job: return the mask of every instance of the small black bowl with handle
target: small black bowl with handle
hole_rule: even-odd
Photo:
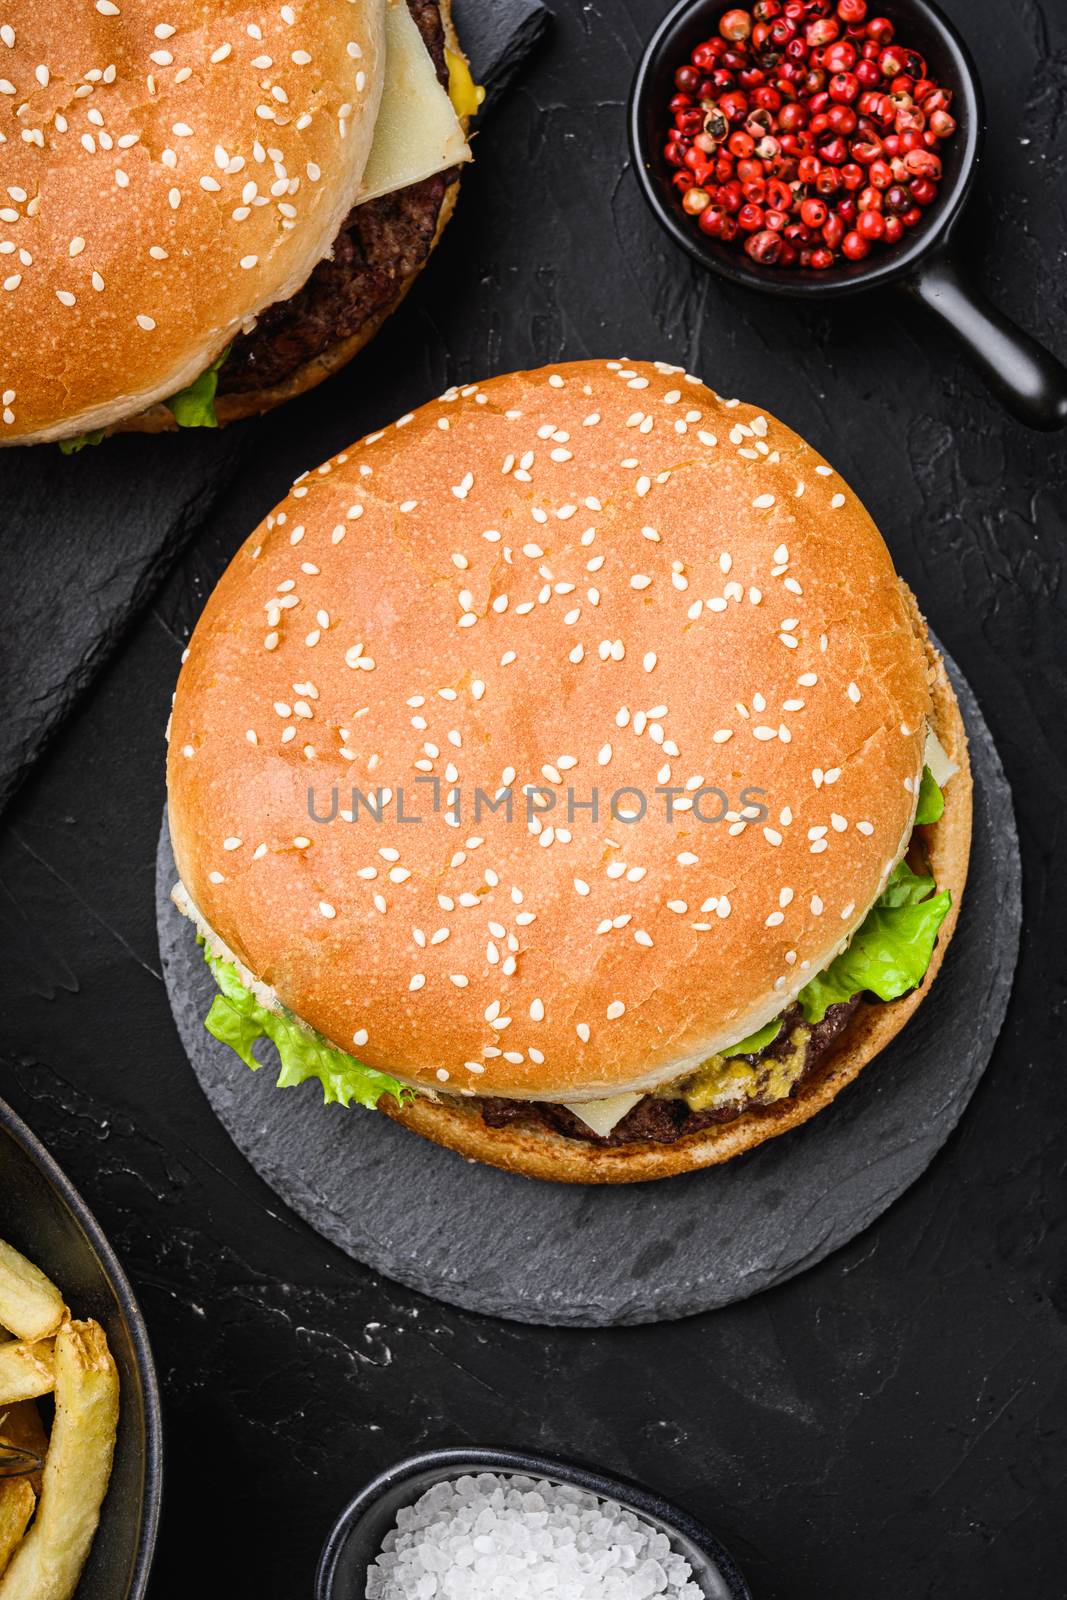
[[[924,304],[956,333],[991,390],[1018,420],[1035,429],[1055,429],[1067,425],[1067,367],[981,296],[959,268],[958,225],[981,158],[984,133],[984,105],[974,61],[956,29],[930,0],[885,0],[878,10],[893,22],[900,36],[925,56],[933,77],[953,91],[957,132],[941,146],[943,174],[938,196],[919,224],[894,246],[878,249],[861,262],[846,262],[821,272],[804,267],[761,268],[740,252],[702,233],[682,210],[671,179],[674,170],[664,157],[674,73],[698,43],[716,33],[725,0],[681,0],[655,32],[643,54],[634,79],[629,108],[629,132],[635,170],[646,199],[663,227],[691,256],[720,277],[765,294],[822,301],[892,285]]]
[[[385,1536],[395,1525],[398,1513],[438,1483],[480,1473],[527,1477],[578,1487],[604,1500],[614,1501],[668,1535],[674,1548],[689,1562],[696,1583],[708,1600],[752,1600],[751,1591],[726,1549],[708,1529],[677,1507],[639,1485],[572,1462],[507,1449],[464,1447],[430,1451],[401,1461],[367,1484],[343,1511],[327,1539],[316,1574],[315,1600],[365,1600],[368,1570],[381,1550]]]
[[[120,1416],[111,1479],[91,1551],[76,1592],[76,1600],[144,1600],[158,1529],[162,1483],[162,1429],[158,1383],[145,1325],[128,1279],[92,1212],[45,1148],[10,1107],[0,1100],[0,1234],[53,1279],[76,1318],[94,1317],[104,1328],[120,1377]]]

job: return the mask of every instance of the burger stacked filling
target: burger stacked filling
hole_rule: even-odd
[[[653,1093],[626,1097],[634,1102],[608,1132],[598,1132],[582,1115],[581,1105],[481,1096],[465,1103],[493,1129],[524,1126],[606,1146],[646,1143],[666,1144],[754,1111],[771,1112],[787,1103],[821,1066],[863,1002],[885,1003],[901,997],[922,983],[952,897],[923,870],[915,871],[905,857],[892,872],[885,888],[844,951],[802,989],[796,1001],[768,1025]],[[222,959],[208,944],[206,956],[220,990],[205,1021],[209,1033],[235,1050],[253,1070],[261,1065],[252,1048],[265,1037],[275,1045],[283,1066],[278,1086],[288,1087],[313,1077],[321,1082],[327,1102],[358,1103],[373,1109],[386,1093],[401,1101],[417,1092],[338,1049],[295,1017],[266,1004],[245,987],[235,965]],[[928,765],[924,770],[915,821],[918,829],[938,821],[945,810],[943,794]],[[924,868],[922,838],[915,834],[908,855]]]
[[[298,293],[265,309],[253,330],[235,340],[219,373],[219,393],[247,393],[274,387],[339,343],[351,338],[390,310],[431,253],[446,195],[459,173],[455,168],[353,208],[344,222],[330,255],[321,262]],[[439,0],[406,0],[441,82],[447,90],[450,86],[444,27]]]
[[[597,1134],[577,1112],[564,1105],[489,1098],[480,1101],[480,1112],[488,1127],[501,1128],[517,1124],[541,1127],[569,1137],[612,1146],[642,1142],[671,1143],[716,1124],[730,1122],[749,1110],[770,1107],[789,1099],[811,1074],[845,1028],[860,1003],[859,995],[829,1008],[822,1022],[810,1027],[804,1020],[801,1006],[794,1005],[781,1015],[773,1041],[752,1053],[714,1057],[687,1078],[661,1092],[642,1096],[607,1135]]]

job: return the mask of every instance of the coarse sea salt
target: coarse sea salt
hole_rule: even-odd
[[[366,1600],[561,1600],[704,1600],[704,1590],[694,1581],[691,1568],[660,1529],[625,1508],[573,1486],[526,1477],[485,1473],[438,1483],[400,1513],[367,1577]]]

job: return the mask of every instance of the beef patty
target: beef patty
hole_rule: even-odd
[[[645,1095],[605,1138],[595,1134],[584,1121],[560,1104],[485,1098],[468,1103],[479,1108],[484,1121],[490,1127],[501,1128],[516,1124],[545,1130],[603,1146],[616,1146],[639,1142],[670,1143],[715,1124],[732,1121],[756,1107],[768,1109],[765,1103],[740,1100],[701,1111],[693,1111],[685,1099]],[[804,1063],[787,1096],[775,1104],[788,1104],[846,1026],[861,1001],[858,996],[847,1002],[830,1006],[823,1021],[811,1027],[806,1040]],[[762,1051],[745,1059],[754,1063],[768,1063],[785,1058],[790,1051],[792,1031],[804,1020],[799,1006],[791,1006],[783,1015],[783,1026],[775,1040]]]
[[[370,321],[388,311],[400,297],[409,278],[423,265],[431,250],[447,189],[456,176],[454,171],[432,177],[354,208],[345,219],[330,256],[322,260],[295,295],[264,310],[250,334],[238,336],[220,373],[219,388],[222,393],[245,393],[274,387],[329,348],[357,334]],[[406,0],[432,59],[440,82],[448,88],[444,27],[438,0]]]

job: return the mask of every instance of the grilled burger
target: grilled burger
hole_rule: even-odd
[[[255,1067],[266,1038],[280,1053],[282,1085],[316,1077],[329,1100],[366,1104],[465,1156],[542,1178],[603,1183],[655,1178],[727,1160],[821,1111],[898,1032],[929,990],[958,916],[968,857],[972,800],[965,735],[954,695],[916,606],[865,508],[819,454],[766,412],[721,397],[673,366],[614,361],[574,363],[455,389],[304,477],[235,556],[196,628],[176,691],[168,761],[170,827],[181,880],[174,897],[193,921],[220,988],[207,1027]]]
[[[451,23],[448,0],[294,0],[282,6],[226,6],[215,0],[138,3],[92,0],[57,8],[15,0],[0,31],[0,274],[6,311],[0,392],[0,444],[61,440],[73,449],[111,430],[210,426],[272,406],[316,384],[360,349],[402,299],[435,245],[455,203],[460,165],[470,156],[465,129],[479,99]]]

